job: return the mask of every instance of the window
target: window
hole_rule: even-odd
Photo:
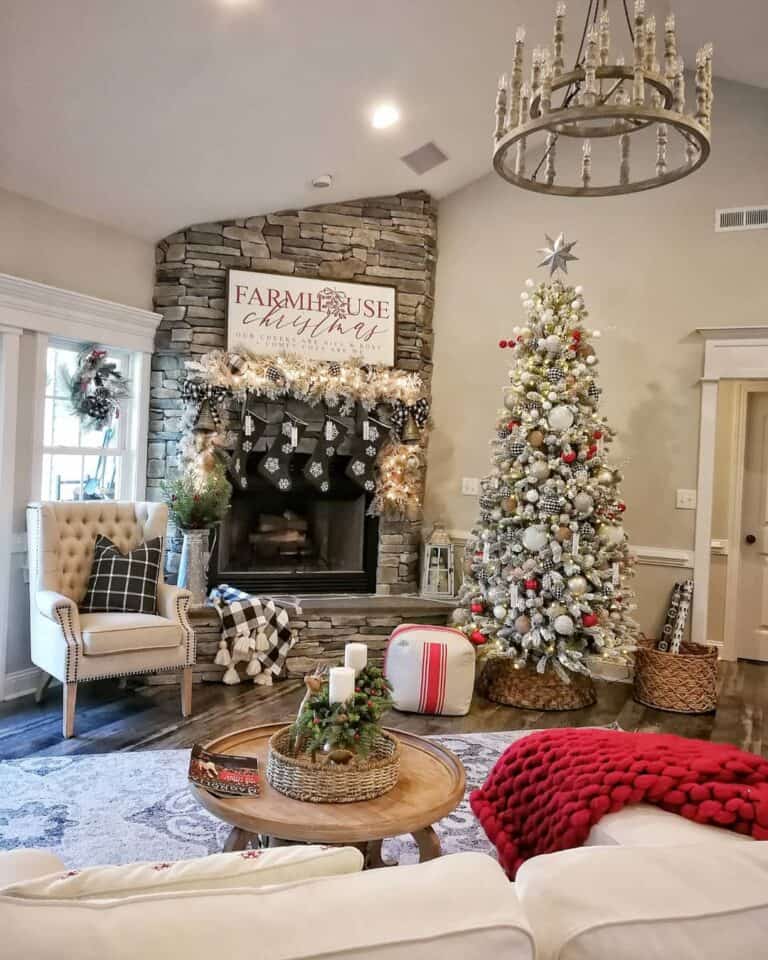
[[[128,482],[132,459],[130,444],[130,400],[121,405],[121,416],[105,429],[86,429],[72,410],[66,378],[72,375],[76,367],[80,345],[50,343],[47,349],[41,495],[43,500],[91,500],[114,499],[129,496]],[[109,354],[125,377],[130,378],[130,354],[110,349]]]

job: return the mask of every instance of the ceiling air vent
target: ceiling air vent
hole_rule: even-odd
[[[447,160],[447,156],[443,152],[435,143],[430,141],[405,156],[401,157],[402,162],[418,175],[422,175]]]
[[[768,206],[754,206],[724,209],[715,210],[715,232],[723,232],[762,229],[768,228]]]

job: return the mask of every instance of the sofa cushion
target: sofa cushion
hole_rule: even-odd
[[[157,608],[157,587],[162,571],[163,538],[159,537],[140,544],[125,554],[109,539],[100,534],[96,538],[92,565],[86,594],[80,606],[83,612],[130,612],[154,614]]]
[[[114,900],[131,896],[254,887],[286,883],[318,877],[358,872],[363,868],[363,857],[358,849],[350,847],[292,846],[272,849],[219,854],[177,862],[143,862],[120,866],[91,867],[80,870],[61,870],[57,873],[18,883],[3,890],[4,895],[29,900]]]
[[[727,843],[755,842],[751,836],[705,824],[700,824],[675,814],[647,804],[640,804],[627,807],[616,813],[606,815],[591,828],[584,845],[656,846],[671,846],[702,842]]]
[[[78,960],[166,960],[170,956],[193,960],[209,960],[213,957],[246,960],[267,955],[272,960],[374,960],[465,960],[476,957],[533,960],[532,937],[514,891],[496,862],[483,854],[467,853],[442,858],[423,864],[253,888],[246,887],[140,895],[113,900],[49,900],[23,899],[0,894],[0,922],[3,956],[58,960],[75,950]]]
[[[0,852],[0,889],[13,884],[19,883],[39,877],[60,872],[64,869],[64,864],[57,856],[47,851],[35,849],[21,849],[10,851]]]
[[[84,655],[96,656],[130,652],[139,650],[176,647],[183,642],[181,624],[156,615],[133,613],[82,613],[80,619]]]
[[[746,958],[764,957],[768,935],[768,842],[738,843],[703,843],[671,847],[589,847],[535,857],[521,866],[514,884],[537,944],[537,960],[716,960],[737,955]]]

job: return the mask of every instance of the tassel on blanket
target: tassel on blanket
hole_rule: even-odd
[[[245,672],[250,676],[253,677],[262,671],[262,665],[255,652],[252,655]]]
[[[234,685],[238,684],[242,681],[233,662],[226,671],[222,679],[223,684]]]
[[[253,678],[254,684],[269,686],[273,684],[273,677],[271,671],[262,671]]]
[[[219,643],[219,647],[215,657],[214,664],[227,667],[231,665],[231,659],[226,640],[221,640]]]
[[[250,632],[240,632],[233,643],[233,653],[247,654],[257,646]]]
[[[270,644],[266,633],[260,629],[256,636],[255,645],[255,650],[259,652],[267,652],[270,648]]]

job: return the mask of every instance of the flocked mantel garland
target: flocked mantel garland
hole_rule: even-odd
[[[316,361],[298,357],[262,356],[216,350],[185,364],[191,375],[182,385],[182,397],[187,405],[187,424],[193,428],[205,403],[218,432],[223,428],[223,404],[230,397],[241,398],[245,415],[250,397],[271,401],[294,399],[314,406],[323,405],[337,416],[351,416],[358,404],[367,412],[382,404],[390,407],[390,426],[384,425],[370,417],[369,437],[379,434],[374,424],[390,431],[389,443],[383,434],[373,450],[373,460],[364,477],[354,477],[356,463],[352,462],[347,472],[373,495],[369,514],[417,519],[421,507],[424,473],[423,432],[429,421],[429,403],[423,395],[424,384],[418,374],[354,361]],[[263,474],[271,468],[287,490],[288,473],[265,456],[258,469]],[[259,432],[256,418],[249,415],[248,423],[254,431],[240,446],[240,453],[252,451]],[[213,435],[205,442],[211,454],[222,455],[224,444],[222,436]],[[419,442],[403,443],[409,418],[419,431]],[[196,452],[192,443],[184,443],[181,448],[191,466]],[[369,436],[354,445],[358,451],[368,451]],[[245,486],[244,466],[232,471]],[[322,434],[337,421],[328,413]],[[283,426],[291,430],[292,421],[289,415]],[[369,478],[375,460],[376,481]],[[323,491],[321,474],[317,487]]]

